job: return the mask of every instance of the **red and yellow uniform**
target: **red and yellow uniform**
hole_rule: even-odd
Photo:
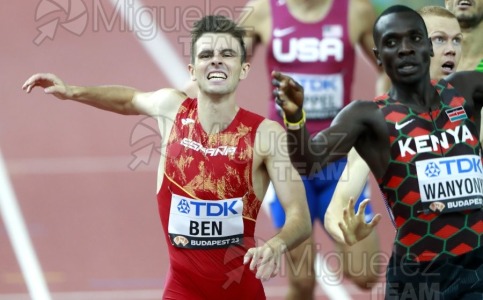
[[[252,169],[256,131],[263,118],[240,108],[234,119],[223,131],[213,134],[207,134],[198,121],[197,99],[187,99],[180,107],[167,143],[165,171],[162,185],[158,194],[158,203],[163,229],[167,238],[170,260],[170,271],[165,288],[164,299],[265,299],[263,288],[261,283],[242,261],[247,249],[255,246],[254,234],[255,222],[262,202],[255,195],[252,183]]]

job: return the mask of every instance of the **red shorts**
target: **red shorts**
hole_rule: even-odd
[[[239,299],[262,300],[266,299],[262,283],[255,277],[253,272],[246,266],[227,272],[226,279],[220,280],[211,278],[199,277],[194,277],[188,273],[170,270],[167,276],[163,297],[164,300],[185,300],[224,299]],[[239,274],[238,270],[244,273]]]

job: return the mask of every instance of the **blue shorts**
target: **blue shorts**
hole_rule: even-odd
[[[344,158],[331,163],[321,170],[314,176],[309,179],[302,177],[306,191],[306,193],[312,224],[317,218],[324,225],[324,217],[338,182],[347,163],[347,159]],[[270,208],[272,220],[274,222],[274,226],[278,229],[284,225],[285,219],[285,214],[282,206],[278,198],[274,192],[273,194],[274,199],[265,199],[270,201]],[[363,191],[357,201],[355,207],[356,211],[361,201],[371,196],[367,183]],[[373,212],[370,204],[368,204],[365,211],[366,221],[372,220],[373,216]]]

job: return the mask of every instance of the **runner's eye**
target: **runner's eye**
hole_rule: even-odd
[[[237,54],[234,50],[228,49],[221,52],[222,57],[224,57],[229,58],[238,56],[237,55]]]
[[[422,39],[422,37],[418,35],[414,35],[413,38],[414,41],[416,42],[420,42]]]
[[[461,45],[462,40],[461,37],[455,37],[452,41],[454,45]]]
[[[202,52],[197,56],[201,59],[206,59],[212,57],[212,55],[213,55],[211,51],[204,51]]]
[[[385,41],[385,45],[388,47],[393,47],[397,44],[395,39],[388,39]]]
[[[435,44],[440,44],[444,43],[444,38],[440,36],[433,36],[432,38],[431,36],[431,41]]]

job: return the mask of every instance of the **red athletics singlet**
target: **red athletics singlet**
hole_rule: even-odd
[[[355,51],[350,41],[348,29],[348,0],[334,0],[326,17],[319,21],[312,23],[301,22],[292,16],[284,0],[270,0],[271,6],[272,26],[271,39],[268,44],[267,51],[267,62],[268,78],[271,83],[271,72],[275,70],[288,74],[304,87],[304,108],[307,120],[307,127],[310,133],[317,132],[328,127],[335,116],[342,108],[350,102],[353,75],[355,60]],[[282,122],[280,109],[271,96],[269,103],[269,118]]]
[[[482,246],[483,226],[483,170],[481,160],[481,149],[472,111],[464,98],[460,96],[454,88],[442,79],[439,83],[433,82],[441,99],[439,109],[425,111],[413,109],[390,98],[386,95],[375,100],[385,116],[390,136],[391,152],[390,162],[385,175],[377,179],[392,215],[397,232],[394,248],[396,256],[418,261],[428,261],[462,255]]]
[[[261,282],[248,267],[243,265],[243,258],[247,249],[255,245],[254,238],[255,222],[262,202],[255,196],[252,184],[252,168],[254,143],[257,129],[264,118],[240,108],[234,119],[224,131],[214,134],[207,134],[199,123],[196,99],[187,99],[182,104],[177,115],[167,143],[165,170],[163,182],[157,197],[162,225],[168,245],[170,260],[170,273],[167,280],[163,299],[266,299]]]

